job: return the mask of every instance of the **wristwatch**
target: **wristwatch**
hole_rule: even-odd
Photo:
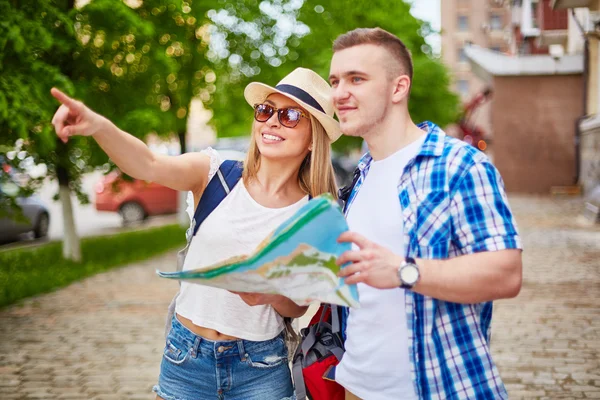
[[[400,287],[404,289],[411,289],[418,282],[420,277],[420,273],[419,268],[414,259],[407,256],[400,266],[398,270],[398,277],[401,283]]]

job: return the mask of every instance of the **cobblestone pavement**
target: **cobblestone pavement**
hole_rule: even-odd
[[[177,283],[157,278],[154,272],[156,268],[171,269],[176,255],[170,254],[94,276],[53,293],[29,299],[17,305],[0,310],[0,398],[5,399],[154,399],[151,389],[157,378],[163,345],[163,329],[167,305],[177,289]],[[578,199],[511,196],[510,200],[525,244],[523,289],[516,299],[495,302],[492,341],[492,351],[512,399],[561,399],[600,398],[600,228],[587,225],[578,218],[582,202]]]
[[[491,345],[492,353],[507,387],[511,399],[563,399],[600,398],[600,227],[591,227],[578,216],[583,206],[579,199],[520,197],[510,197],[510,204],[516,216],[525,249],[523,254],[524,278],[521,293],[514,299],[495,302]]]

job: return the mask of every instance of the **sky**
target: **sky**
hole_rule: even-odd
[[[411,13],[418,18],[429,22],[434,30],[439,32],[441,29],[441,15],[440,0],[412,0],[413,7],[412,5]],[[437,34],[428,37],[428,42],[432,47],[435,53],[439,54],[441,50],[441,37]]]

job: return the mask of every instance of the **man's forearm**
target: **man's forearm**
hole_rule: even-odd
[[[520,292],[522,276],[521,250],[511,250],[484,252],[457,257],[445,260],[438,260],[416,259],[420,272],[420,280],[411,290],[424,295],[446,301],[460,303],[477,303],[499,299],[515,297]]]

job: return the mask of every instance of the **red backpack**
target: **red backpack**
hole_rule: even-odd
[[[342,322],[342,313],[341,306],[326,304],[322,304],[307,327],[301,330],[301,343],[294,354],[292,370],[296,392],[296,400],[305,400],[307,397],[312,400],[345,400],[345,389],[335,381],[335,368],[340,362],[344,352],[343,338],[341,330]]]

